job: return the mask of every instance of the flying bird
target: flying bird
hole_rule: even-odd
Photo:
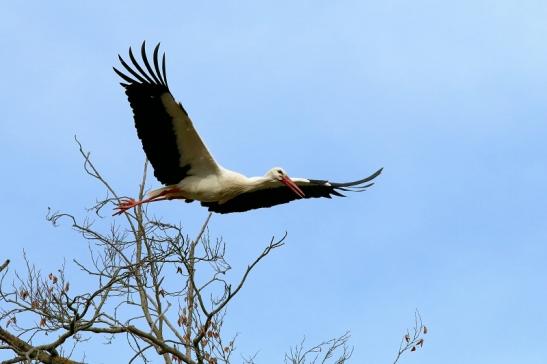
[[[374,184],[370,182],[381,173],[382,169],[365,178],[353,182],[339,183],[323,180],[300,178],[290,178],[285,170],[279,167],[272,168],[263,177],[248,177],[223,167],[214,159],[196,130],[186,110],[171,94],[167,81],[166,72],[165,53],[162,55],[160,68],[159,43],[153,50],[152,65],[147,56],[145,41],[141,48],[142,66],[137,60],[130,47],[129,52],[130,65],[122,57],[118,56],[124,71],[113,69],[123,80],[121,84],[124,88],[134,115],[135,126],[144,151],[154,170],[154,175],[165,187],[151,191],[144,200],[122,199],[116,208],[115,216],[141,204],[163,200],[182,199],[187,202],[198,201],[211,212],[221,213],[242,212],[248,210],[269,207],[299,199],[339,196],[344,196],[341,192],[362,191]]]

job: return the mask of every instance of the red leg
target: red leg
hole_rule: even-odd
[[[166,196],[169,194],[180,190],[174,188],[163,191],[158,195],[154,197],[141,200],[136,200],[132,198],[121,199],[119,205],[115,208],[116,212],[112,215],[114,216],[119,215],[134,207],[147,203],[165,200],[166,199],[172,199],[173,197]]]

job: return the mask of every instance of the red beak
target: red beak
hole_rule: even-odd
[[[305,197],[305,196],[304,192],[300,189],[296,183],[291,180],[288,176],[287,176],[280,180],[280,182],[281,182],[291,189],[294,193],[300,197]]]

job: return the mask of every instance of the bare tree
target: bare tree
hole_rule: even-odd
[[[349,331],[339,337],[328,340],[315,345],[306,347],[304,339],[300,344],[293,347],[285,356],[285,364],[325,364],[331,362],[337,364],[344,364],[350,359],[354,348],[347,345],[350,338]],[[419,348],[423,347],[424,341],[423,336],[428,333],[428,329],[423,323],[420,314],[416,310],[414,325],[411,329],[407,330],[402,339],[393,364],[397,364],[404,354],[408,352],[414,352]]]
[[[226,245],[222,239],[211,239],[208,228],[211,215],[206,218],[197,236],[191,238],[184,233],[181,225],[168,223],[149,215],[145,207],[141,206],[124,213],[124,224],[112,223],[105,228],[101,226],[103,208],[119,201],[120,197],[92,163],[90,156],[76,139],[84,162],[84,171],[106,188],[106,198],[96,202],[83,222],[71,214],[49,211],[47,219],[55,225],[66,222],[89,243],[89,262],[72,261],[86,275],[93,289],[76,292],[78,287],[71,287],[64,264],[56,272],[45,275],[25,256],[26,268],[23,273],[15,272],[10,282],[7,277],[9,260],[0,265],[0,321],[5,327],[0,327],[0,352],[9,353],[11,358],[2,363],[75,363],[76,348],[99,336],[109,342],[118,337],[124,338],[132,351],[127,363],[161,360],[166,363],[232,363],[236,336],[230,336],[223,331],[224,318],[229,304],[242,288],[253,269],[271,252],[284,245],[286,234],[279,238],[273,237],[248,265],[239,280],[230,283],[226,277],[231,267],[225,257]],[[290,350],[285,357],[285,363],[345,363],[350,357],[353,349],[348,347],[349,332],[339,337],[304,350],[303,342]],[[422,345],[421,334],[427,332],[424,326],[420,327],[399,350],[395,363],[403,353]],[[139,188],[139,198],[144,198],[147,168],[146,162]],[[255,359],[251,356],[242,360],[252,364]]]

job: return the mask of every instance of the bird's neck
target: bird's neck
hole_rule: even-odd
[[[248,188],[248,191],[256,190],[257,189],[266,188],[275,184],[275,180],[274,182],[270,177],[262,176],[260,177],[252,177],[248,178],[248,183],[246,184]]]
[[[236,194],[244,193],[263,188],[268,185],[271,178],[266,176],[254,177],[248,177],[236,172],[230,170],[224,169],[222,175],[222,177],[226,186],[229,186],[229,190]]]

